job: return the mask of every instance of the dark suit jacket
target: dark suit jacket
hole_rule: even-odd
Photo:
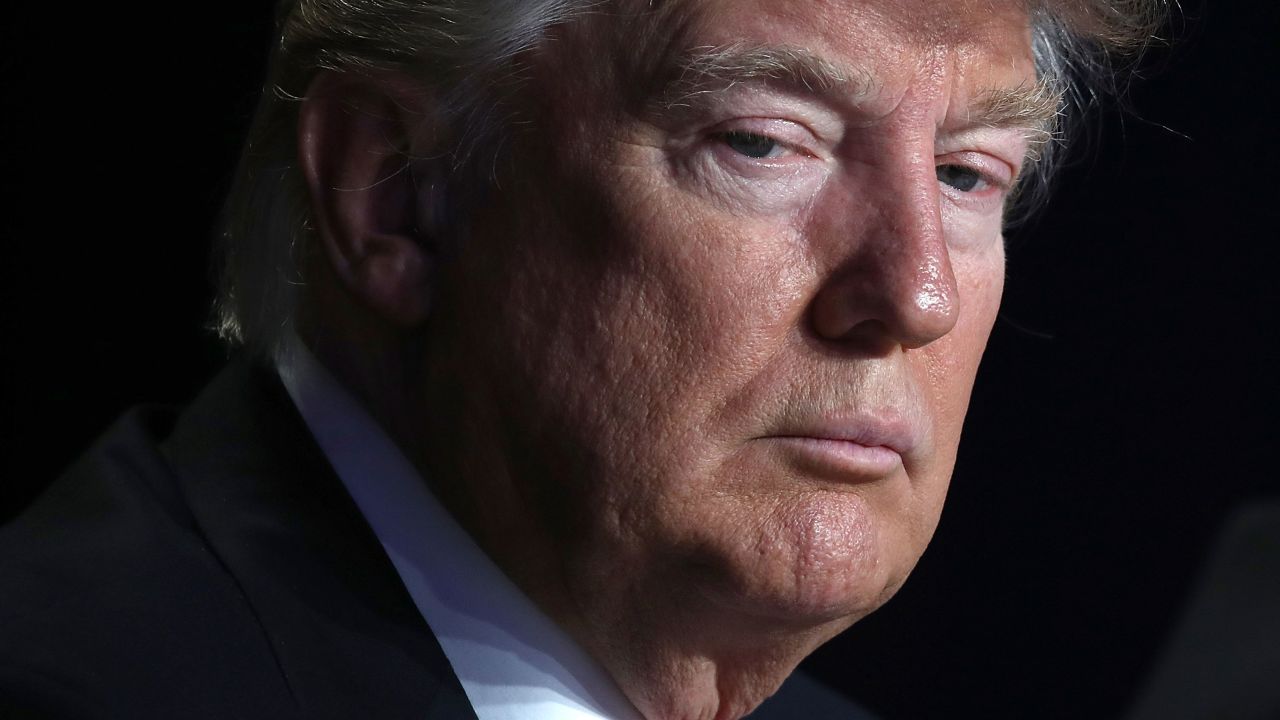
[[[240,359],[220,375],[184,414],[148,407],[129,412],[75,465],[16,520],[0,530],[0,716],[75,718],[475,718],[462,688],[381,547],[317,447],[274,372]],[[838,695],[798,675],[753,718],[861,718],[867,716]]]

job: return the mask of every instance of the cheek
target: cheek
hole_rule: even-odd
[[[708,437],[714,413],[765,365],[790,329],[803,297],[802,263],[783,234],[765,223],[709,213],[680,194],[656,193],[623,172],[610,183],[593,182],[574,192],[558,191],[527,205],[555,210],[485,233],[508,247],[495,251],[493,259],[507,268],[504,296],[489,301],[498,326],[482,330],[505,342],[489,352],[500,361],[494,375],[535,412],[544,413],[535,426],[560,428],[591,459],[597,477],[621,477],[646,487],[631,492],[656,492],[672,477],[714,460]],[[503,243],[502,235],[520,239]]]
[[[772,222],[709,212],[690,197],[663,191],[651,198],[638,183],[627,193],[604,204],[616,209],[592,234],[611,245],[607,258],[581,271],[599,279],[598,285],[573,302],[594,307],[593,349],[617,382],[627,385],[625,394],[648,401],[652,421],[700,426],[712,410],[759,371],[792,328],[793,320],[804,301],[803,256],[788,238],[795,233]]]
[[[969,384],[980,360],[998,315],[1004,285],[1005,269],[1004,239],[994,230],[995,239],[977,251],[965,253],[953,261],[961,302],[961,314],[956,327],[950,335],[956,347],[955,353],[969,370]]]
[[[960,301],[960,312],[956,325],[950,333],[924,349],[926,383],[933,399],[936,437],[940,457],[953,459],[979,364],[998,313],[1003,289],[1004,269],[1003,241],[999,239],[982,248],[953,254],[952,259]]]

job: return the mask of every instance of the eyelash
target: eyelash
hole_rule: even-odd
[[[1005,163],[975,152],[962,152],[948,155],[945,159],[937,164],[938,181],[959,192],[971,195],[981,195],[995,192],[1004,195],[1010,191],[1016,180],[1014,176],[1001,169],[992,169],[998,166],[1002,167]],[[964,190],[956,187],[942,177],[944,170],[957,168],[965,172],[973,174],[984,187],[977,189]]]
[[[937,179],[941,183],[963,193],[976,193],[993,188],[999,187],[999,183],[988,175],[980,170],[959,163],[941,163],[936,166]],[[944,178],[943,173],[952,168],[970,174],[976,183],[975,188],[966,189],[960,187]],[[977,183],[984,187],[977,188]]]
[[[790,149],[784,143],[778,139],[765,134],[742,130],[731,130],[718,133],[718,140],[732,150],[745,157],[756,159],[768,159],[778,150]],[[756,143],[763,141],[772,147],[760,157],[734,146],[734,142]]]
[[[779,178],[781,173],[794,181],[807,182],[804,177],[816,181],[822,175],[813,173],[813,160],[823,160],[825,154],[808,143],[819,142],[807,126],[784,120],[747,118],[723,125],[703,136],[715,152],[705,157],[714,159],[714,168],[730,177],[751,183]],[[1003,160],[986,152],[969,150],[948,152],[934,156],[935,172],[941,200],[945,203],[985,213],[1003,207],[1016,182],[1016,171],[1012,171]]]
[[[766,134],[744,130],[728,130],[716,133],[713,137],[731,151],[745,158],[756,160],[766,160],[777,159],[776,152],[781,151],[797,152],[784,141]],[[979,193],[993,188],[1004,189],[1004,183],[981,169],[955,162],[937,164],[938,181],[962,193]],[[943,172],[952,169],[971,174],[975,183],[974,187],[966,189],[943,177]],[[755,154],[742,146],[751,144],[760,145],[765,144],[769,145],[768,150],[760,154]]]

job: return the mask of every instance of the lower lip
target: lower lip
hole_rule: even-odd
[[[900,454],[891,448],[881,445],[869,446],[846,440],[808,437],[784,436],[769,438],[778,443],[800,463],[821,474],[837,474],[842,481],[865,481],[874,480],[892,473],[900,467],[902,460]]]

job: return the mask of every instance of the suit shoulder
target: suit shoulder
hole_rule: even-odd
[[[0,591],[7,601],[33,605],[37,598],[13,594],[14,582],[23,583],[29,590],[41,585],[58,585],[71,573],[78,587],[87,581],[126,577],[137,561],[150,566],[177,548],[172,543],[192,533],[192,522],[171,472],[158,449],[158,441],[172,427],[174,412],[156,408],[132,409],[110,427],[90,449],[16,517],[0,529],[0,574],[9,581]]]
[[[123,415],[90,449],[23,512],[0,530],[0,708],[33,708],[113,707],[125,696],[142,707],[158,709],[192,692],[181,704],[187,709],[205,702],[226,710],[217,695],[236,688],[205,687],[194,680],[218,663],[277,674],[270,652],[238,587],[203,540],[159,445],[172,428],[176,412],[144,407]],[[218,673],[218,677],[241,681],[246,673]]]

